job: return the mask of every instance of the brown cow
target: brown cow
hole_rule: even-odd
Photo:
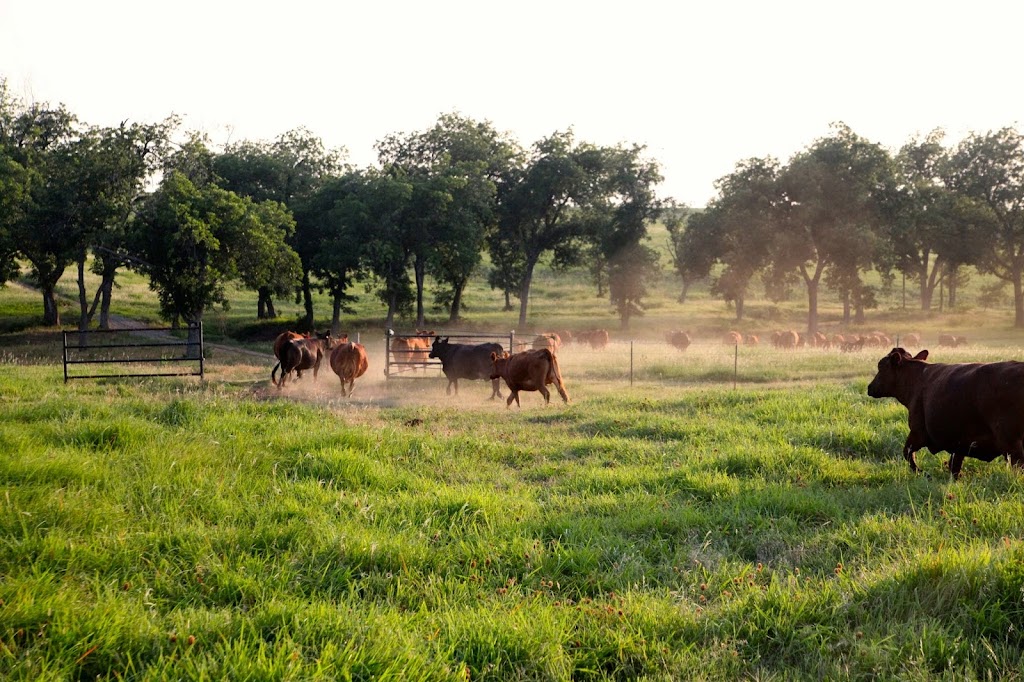
[[[597,349],[602,349],[607,346],[609,339],[609,335],[607,331],[602,329],[596,329],[594,330],[589,330],[576,333],[575,337],[577,342],[582,343],[589,343],[592,348]]]
[[[796,331],[790,330],[780,332],[779,347],[790,349],[796,348],[799,344],[800,336]]]
[[[905,346],[910,347],[919,347],[921,343],[920,335],[916,333],[908,333],[903,337],[902,341]]]
[[[550,332],[539,334],[532,343],[534,349],[548,348],[556,353],[561,346],[561,338],[558,333]]]
[[[427,358],[435,332],[431,330],[416,330],[415,335],[397,336],[390,339],[389,347],[391,351],[393,361],[398,367],[397,372],[402,372],[408,370],[415,372],[417,368],[425,370],[428,364]]]
[[[940,334],[938,338],[938,345],[941,347],[957,347],[957,340],[955,336],[950,334]]]
[[[744,344],[747,345],[755,346],[759,345],[759,337],[753,334],[749,334],[744,337]]]
[[[666,339],[669,344],[681,350],[686,350],[692,341],[690,335],[684,331],[675,330],[673,331],[669,331],[666,335]]]
[[[729,331],[724,335],[722,340],[723,344],[730,345],[738,345],[743,343],[743,337],[741,333],[737,331]]]
[[[287,378],[293,370],[297,373],[297,377],[301,377],[301,371],[312,368],[315,382],[317,376],[320,363],[324,355],[334,346],[329,330],[312,338],[300,338],[287,340],[282,346],[280,360],[272,371],[271,380],[278,389],[283,389]],[[279,367],[281,371],[281,378],[279,383],[275,376]]]
[[[546,388],[546,384],[554,384],[565,403],[570,402],[559,370],[557,356],[547,349],[525,351],[514,355],[492,353],[491,358],[493,365],[491,379],[503,378],[511,393],[507,400],[507,409],[513,400],[520,408],[519,391],[538,391],[543,395],[546,404],[550,402],[550,391]]]
[[[559,336],[562,345],[570,345],[573,341],[573,334],[567,330],[563,330],[556,332]]]
[[[924,446],[934,453],[945,451],[952,453],[947,466],[955,479],[959,477],[964,457],[973,457],[987,462],[1007,454],[1015,466],[1024,467],[1024,362],[1010,361],[990,363],[947,364],[926,362],[928,351],[924,349],[914,356],[902,348],[895,348],[879,361],[877,374],[867,388],[868,395],[873,398],[894,397],[908,409],[910,430],[902,452],[912,471],[919,471],[914,453]]]
[[[368,357],[363,345],[356,343],[349,343],[345,342],[335,347],[331,352],[329,360],[331,368],[340,377],[342,396],[351,396],[355,379],[361,377],[366,371],[368,367]],[[346,391],[346,381],[349,383]]]

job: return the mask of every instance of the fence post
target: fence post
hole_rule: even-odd
[[[738,373],[738,352],[739,344],[737,343],[734,347],[734,386],[733,384],[734,391],[737,387]]]
[[[391,328],[386,328],[385,333],[385,340],[384,355],[385,353],[384,369],[385,379],[388,380],[390,376],[390,343],[391,337],[394,333]]]
[[[205,378],[204,373],[205,350],[204,349],[204,336],[203,323],[200,319],[198,326],[199,338],[199,373],[201,380]]]
[[[509,354],[511,355],[515,353],[514,342],[515,344],[515,330],[510,330],[509,335]]]
[[[68,378],[68,364],[67,341],[67,332],[63,330],[63,349],[62,353],[63,359],[64,383],[67,384],[69,379]]]

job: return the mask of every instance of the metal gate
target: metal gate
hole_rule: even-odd
[[[501,343],[510,353],[515,347],[515,330],[505,333],[482,332],[478,333],[453,333],[435,332],[429,335],[419,334],[398,333],[391,329],[387,329],[385,340],[385,356],[384,371],[386,379],[435,377],[439,375],[443,364],[438,360],[428,358],[434,337],[448,338],[455,342],[477,344],[491,342]]]
[[[63,331],[63,366],[65,383],[73,379],[115,378],[167,376],[197,376],[204,378],[204,351],[203,328],[201,322],[198,326],[184,328],[188,335],[184,341],[169,336],[169,332],[182,331],[171,328],[142,328],[72,331]],[[126,371],[105,373],[71,374],[69,369],[78,365],[122,366]],[[176,366],[180,371],[162,371]],[[69,343],[69,337],[77,338],[77,343]],[[103,339],[100,343],[91,342],[97,339]]]

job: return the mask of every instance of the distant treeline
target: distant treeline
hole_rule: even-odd
[[[717,184],[718,194],[704,211],[691,211],[657,195],[661,167],[639,145],[600,146],[577,140],[571,130],[557,132],[526,147],[487,122],[445,113],[426,131],[390,135],[377,143],[378,166],[359,169],[302,127],[270,141],[240,141],[216,151],[203,134],[181,130],[178,119],[104,127],[85,125],[63,106],[21,102],[0,79],[0,284],[16,276],[19,261],[27,261],[43,295],[45,324],[60,325],[54,287],[69,265],[78,264],[80,327],[105,326],[118,269],[125,267],[147,274],[167,320],[197,323],[208,308],[225,302],[225,284],[235,282],[258,293],[258,317],[276,318],[275,298],[298,294],[304,302],[305,327],[313,327],[313,290],[328,293],[335,327],[354,299],[353,281],[368,282],[386,310],[384,324],[391,326],[396,315],[415,312],[417,324],[424,324],[426,280],[431,277],[433,302],[458,321],[466,284],[481,273],[484,253],[489,256],[488,282],[511,309],[518,298],[520,326],[525,326],[533,273],[543,257],[560,266],[585,266],[624,324],[644,310],[644,299],[659,270],[657,254],[647,243],[647,226],[660,219],[669,229],[684,300],[690,283],[713,275],[712,290],[735,305],[739,319],[751,284],[759,274],[770,297],[781,298],[802,281],[808,293],[810,330],[816,329],[819,284],[839,292],[849,318],[873,306],[873,291],[860,277],[872,268],[891,278],[898,270],[919,283],[925,309],[940,282],[954,295],[960,269],[969,264],[1014,284],[1018,326],[1024,326],[1024,147],[1015,129],[973,136],[948,150],[938,132],[910,143],[894,155],[841,126],[784,165],[771,158],[745,160]],[[101,277],[96,292],[86,291],[86,267]]]

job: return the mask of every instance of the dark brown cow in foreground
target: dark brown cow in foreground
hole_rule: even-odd
[[[279,363],[272,370],[271,380],[279,389],[283,389],[287,378],[293,370],[301,377],[301,371],[312,368],[315,382],[322,357],[334,346],[329,331],[311,338],[301,338],[289,340],[282,345]],[[281,371],[281,378],[279,383],[275,376],[279,367]]]
[[[955,478],[959,478],[964,457],[973,457],[987,462],[1007,454],[1015,466],[1024,466],[1024,362],[1009,361],[990,363],[946,364],[925,362],[929,351],[923,350],[913,357],[904,348],[895,348],[879,361],[877,374],[867,388],[868,395],[874,398],[894,397],[908,409],[910,431],[902,453],[913,471],[918,471],[914,453],[925,446],[933,453],[947,451],[952,454],[947,467]]]
[[[364,347],[358,343],[343,343],[332,349],[330,357],[330,365],[332,369],[339,377],[343,396],[351,396],[355,379],[361,377],[366,371],[368,367],[368,357]],[[348,385],[346,392],[346,381]]]
[[[548,349],[526,351],[515,355],[492,353],[491,358],[493,365],[491,379],[503,379],[512,393],[507,400],[507,407],[510,407],[513,399],[520,408],[519,391],[538,391],[543,395],[546,404],[550,402],[550,392],[545,386],[554,383],[565,404],[569,401],[559,369],[556,355]]]

